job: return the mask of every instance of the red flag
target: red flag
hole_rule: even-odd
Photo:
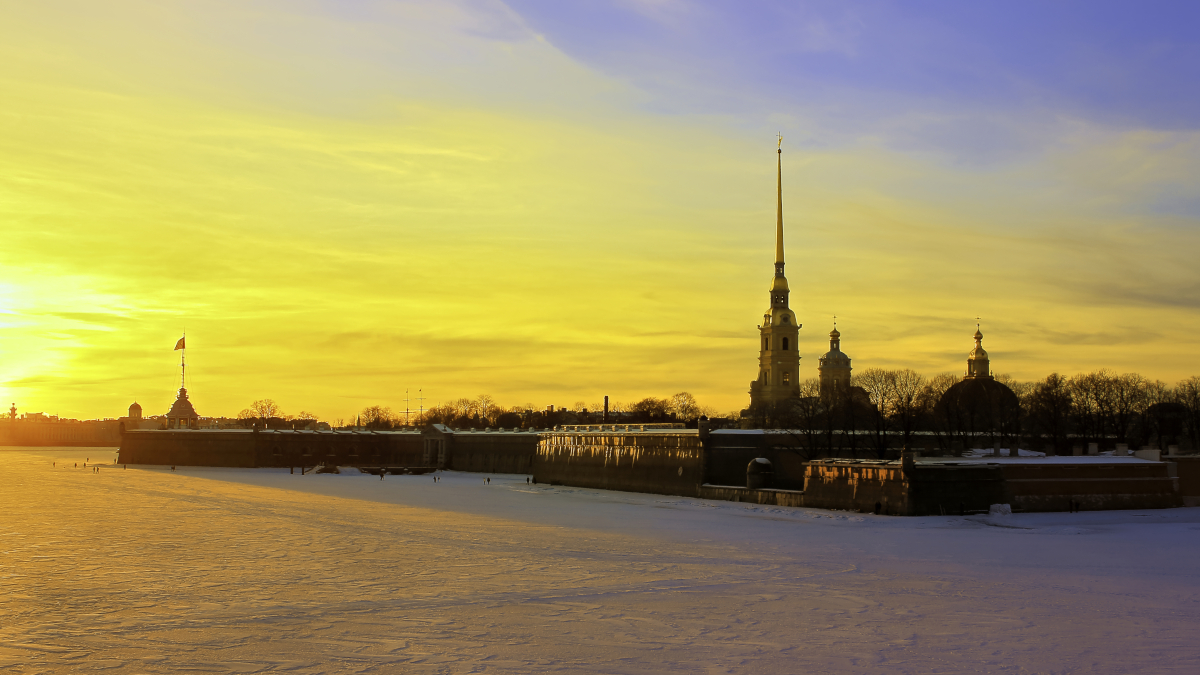
[[[185,348],[185,338],[181,337],[177,342],[173,350],[179,350]]]

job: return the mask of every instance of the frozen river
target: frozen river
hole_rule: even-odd
[[[273,469],[74,468],[86,459],[112,462],[113,450],[30,449],[0,451],[0,668],[6,672],[342,672],[865,673],[1197,673],[1200,661],[1200,509],[972,517],[897,518],[525,484],[525,477],[443,473],[438,484],[428,476],[301,475]]]

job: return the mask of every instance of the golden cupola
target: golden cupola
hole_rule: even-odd
[[[967,370],[964,379],[993,379],[990,370],[990,362],[988,354],[982,346],[983,335],[979,329],[979,325],[977,323],[977,330],[974,335],[975,345],[968,355]]]

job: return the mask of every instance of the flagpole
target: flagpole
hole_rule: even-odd
[[[186,332],[184,332],[183,337],[184,346],[181,352],[181,389],[185,389],[186,377],[186,364],[185,360],[186,352]]]

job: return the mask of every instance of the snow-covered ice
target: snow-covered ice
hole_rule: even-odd
[[[1043,673],[1200,672],[1200,509],[903,518],[525,484],[520,476],[442,473],[438,476],[305,475],[274,469],[63,468],[86,457],[113,459],[109,450],[30,449],[0,453],[0,668],[7,672],[331,672],[902,673],[1023,672]]]

